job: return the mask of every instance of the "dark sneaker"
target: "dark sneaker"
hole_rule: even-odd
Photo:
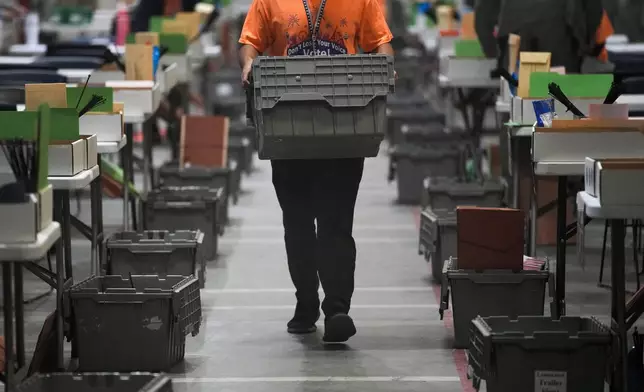
[[[325,332],[322,340],[327,343],[343,343],[356,334],[356,328],[352,318],[348,315],[343,313],[339,313],[325,319]]]
[[[319,309],[314,317],[309,316],[297,311],[294,316],[287,324],[287,332],[291,334],[307,334],[315,332],[317,330],[316,323],[320,316]]]

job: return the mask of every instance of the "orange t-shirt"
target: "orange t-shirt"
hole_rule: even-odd
[[[595,42],[600,44],[605,43],[608,37],[614,34],[614,29],[612,24],[606,12],[604,10],[600,24],[596,32],[595,38]],[[598,57],[600,60],[605,62],[608,61],[608,53],[605,47]]]
[[[372,52],[378,47],[391,41],[393,37],[385,19],[379,0],[327,0],[320,25],[316,46],[319,55],[357,54],[359,46],[364,52]],[[253,0],[242,30],[239,43],[252,46],[259,52],[274,56],[310,55],[312,49],[309,25],[302,0]],[[308,0],[312,18],[315,25],[321,0]]]

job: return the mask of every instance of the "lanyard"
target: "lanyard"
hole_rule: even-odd
[[[311,36],[312,42],[312,55],[315,56],[316,52],[317,37],[319,33],[320,27],[322,21],[324,10],[326,4],[326,0],[321,0],[320,6],[316,17],[315,24],[313,22],[312,16],[308,2],[308,0],[302,0],[307,18],[309,28],[309,32]]]

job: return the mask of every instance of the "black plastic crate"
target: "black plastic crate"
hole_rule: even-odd
[[[220,231],[223,233],[224,226],[228,223],[229,213],[229,202],[231,198],[234,203],[237,197],[232,192],[233,186],[234,174],[231,168],[212,168],[196,166],[192,166],[180,168],[178,162],[172,161],[163,165],[158,171],[161,187],[172,187],[195,186],[207,188],[222,188],[222,194],[219,206]]]
[[[390,153],[391,163],[389,179],[391,180],[395,177],[397,181],[398,193],[398,202],[404,204],[420,204],[422,199],[423,185],[424,179],[429,176],[453,176],[458,173],[462,155],[460,150],[455,148],[447,149],[441,149],[422,147],[405,144],[393,147]]]
[[[206,278],[206,258],[199,252],[205,235],[201,232],[184,230],[172,231],[149,230],[141,232],[117,232],[107,239],[105,247],[107,267],[107,274],[125,277],[132,275],[157,275],[161,277],[172,275],[190,276],[196,274],[198,265],[198,275],[201,287],[204,287]]]
[[[216,259],[218,247],[218,236],[222,227],[218,218],[219,206],[222,190],[218,188],[193,187],[184,186],[182,187],[162,187],[149,192],[146,199],[142,201],[144,228],[148,230],[198,230],[204,233],[203,254],[208,260]]]
[[[185,352],[185,339],[187,334],[198,335],[202,315],[199,282],[195,277],[171,276],[164,278],[149,275],[124,278],[120,276],[105,276],[91,277],[75,285],[67,292],[71,306],[78,350],[79,370],[86,371],[130,372],[135,371],[166,371],[184,359]]]
[[[244,136],[237,136],[230,134],[228,141],[228,149],[229,157],[235,160],[239,166],[239,170],[248,174],[252,173],[254,152],[251,140]]]
[[[148,373],[136,373],[124,374],[106,373],[53,373],[51,374],[36,374],[27,379],[16,388],[15,392],[173,392],[171,379],[164,375]]]
[[[404,125],[412,125],[416,124],[421,125],[427,125],[432,124],[441,126],[445,126],[445,115],[436,111],[432,108],[402,108],[398,109],[387,109],[387,118],[386,137],[390,145],[394,146],[402,142],[401,130]]]

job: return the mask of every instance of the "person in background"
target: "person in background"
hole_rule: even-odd
[[[552,53],[551,66],[564,66],[568,73],[579,73],[584,57],[591,54],[595,46],[595,33],[602,19],[603,9],[602,0],[475,0],[475,29],[486,57],[497,57],[497,41],[494,35],[495,27],[499,37],[506,37],[514,33],[521,37],[521,51],[539,51]]]
[[[295,160],[272,160],[272,181],[282,210],[285,241],[289,271],[296,290],[297,303],[294,316],[287,324],[287,332],[295,334],[313,333],[320,315],[320,303],[318,292],[320,281],[325,293],[322,309],[325,315],[324,342],[343,343],[356,333],[354,322],[348,314],[354,289],[356,249],[352,231],[355,203],[363,172],[364,158],[349,159]],[[242,71],[242,82],[248,87],[252,61],[261,54],[272,56],[291,56],[312,55],[312,37],[316,37],[317,55],[335,55],[356,54],[359,48],[366,53],[394,54],[390,42],[393,38],[382,11],[380,0],[254,0],[251,5],[240,36],[239,58]]]

